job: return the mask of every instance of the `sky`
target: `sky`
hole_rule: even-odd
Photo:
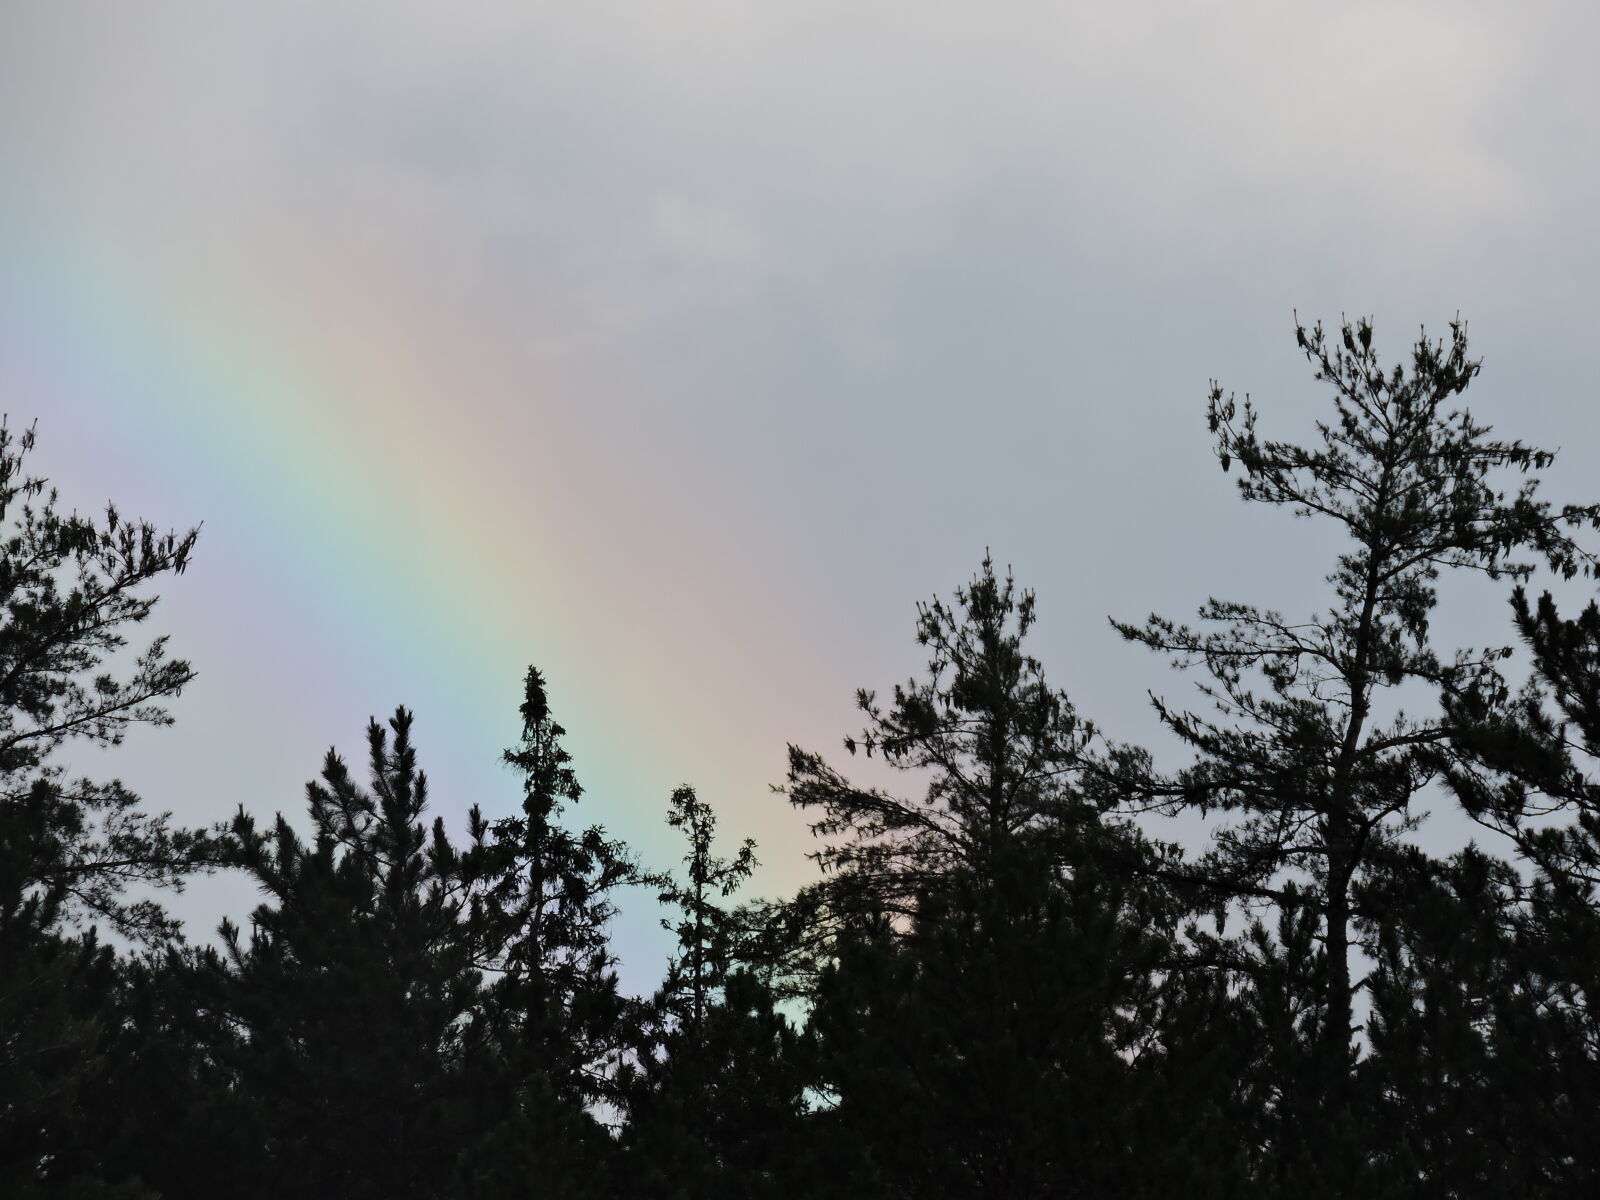
[[[885,689],[921,669],[914,605],[969,579],[987,548],[1040,596],[1035,653],[1088,717],[1178,763],[1149,716],[1148,692],[1183,697],[1189,684],[1109,630],[1107,616],[1186,615],[1211,594],[1309,613],[1323,606],[1335,542],[1282,513],[1243,508],[1212,455],[1203,417],[1209,380],[1255,396],[1267,434],[1303,439],[1328,405],[1294,348],[1294,320],[1369,315],[1391,357],[1461,313],[1486,368],[1467,398],[1500,433],[1563,450],[1548,478],[1553,499],[1591,502],[1600,417],[1590,397],[1600,178],[1599,16],[1590,4],[1152,0],[1148,3],[708,2],[123,4],[10,1],[0,8],[0,405],[15,427],[38,420],[38,464],[71,504],[204,529],[192,569],[167,584],[152,623],[199,671],[166,730],[142,731],[92,771],[112,771],[183,821],[303,811],[303,786],[330,745],[359,761],[367,718],[411,706],[436,810],[456,827],[469,806],[509,813],[520,794],[497,755],[516,738],[522,672],[540,665],[587,793],[576,817],[603,823],[657,869],[681,854],[663,816],[673,787],[694,783],[730,839],[757,838],[762,892],[781,894],[810,878],[808,830],[780,795],[788,742],[837,754],[860,686]],[[1508,637],[1503,593],[1464,589],[1439,628],[1478,644]],[[666,944],[643,897],[618,920],[626,977],[646,988]],[[181,903],[195,936],[255,903],[240,879],[199,882]]]

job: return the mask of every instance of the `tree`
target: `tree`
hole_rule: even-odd
[[[686,785],[672,793],[667,820],[687,838],[686,882],[665,871],[643,877],[677,913],[661,922],[678,937],[678,951],[669,962],[666,980],[654,999],[648,1030],[623,1090],[628,1118],[623,1138],[629,1159],[629,1192],[642,1196],[685,1198],[709,1195],[792,1197],[805,1194],[802,1164],[809,1076],[796,1029],[778,1009],[777,997],[760,963],[752,961],[751,913],[726,909],[722,904],[751,875],[756,865],[753,841],[746,839],[731,860],[714,855],[715,813]]]
[[[243,1086],[259,1105],[269,1166],[262,1194],[300,1193],[348,1198],[440,1195],[469,1131],[464,1039],[480,983],[453,876],[456,856],[439,821],[426,830],[427,780],[417,766],[410,713],[401,708],[385,728],[373,720],[368,729],[370,789],[359,787],[341,758],[330,749],[319,781],[307,785],[313,840],[305,842],[281,815],[265,835],[242,810],[233,823],[239,858],[270,898],[252,914],[249,938],[227,921],[223,925],[226,1010],[244,1035],[235,1064]]]
[[[71,746],[114,747],[136,726],[170,724],[164,704],[195,677],[188,663],[168,657],[165,638],[157,638],[134,660],[120,659],[131,629],[147,620],[158,599],[147,588],[162,576],[185,570],[199,533],[161,534],[148,523],[127,521],[109,505],[102,522],[60,511],[58,494],[26,469],[35,441],[32,427],[19,436],[0,420],[0,893],[0,1180],[13,1192],[73,1186],[59,1152],[72,1139],[83,1090],[104,1066],[102,1032],[116,1020],[108,1008],[116,979],[111,951],[96,937],[95,925],[154,946],[176,929],[149,889],[181,889],[185,874],[214,861],[213,841],[143,810],[138,797],[120,782],[71,777],[64,756]]]
[[[62,1151],[72,1149],[81,1139],[80,1107],[107,1062],[103,1032],[111,1018],[109,1000],[114,993],[115,965],[112,952],[90,933],[76,938],[43,933],[20,922],[0,921],[0,1192],[23,1197],[62,1195],[85,1180],[81,1161],[61,1161]]]
[[[1592,1190],[1600,1176],[1600,1153],[1592,1117],[1600,1096],[1600,857],[1600,785],[1594,774],[1600,750],[1600,607],[1592,601],[1574,618],[1565,617],[1548,591],[1533,603],[1520,585],[1511,598],[1515,627],[1532,655],[1532,675],[1517,697],[1446,696],[1446,708],[1456,725],[1451,754],[1443,762],[1450,784],[1470,814],[1516,848],[1520,869],[1503,888],[1501,966],[1506,985],[1495,999],[1489,1031],[1501,1070],[1495,1078],[1515,1125],[1515,1141],[1528,1147],[1526,1177],[1549,1190]]]
[[[1592,1152],[1572,1139],[1574,1107],[1585,1114],[1594,1104],[1593,1069],[1573,1071],[1549,1014],[1561,1010],[1561,997],[1542,980],[1536,941],[1526,938],[1521,879],[1512,867],[1472,847],[1441,863],[1413,851],[1396,857],[1372,872],[1363,886],[1363,905],[1379,914],[1370,986],[1369,1055],[1358,1067],[1376,1106],[1367,1146],[1395,1196],[1553,1195],[1593,1190]]]
[[[985,876],[1024,832],[1089,825],[1087,805],[1071,784],[1094,731],[1078,717],[1067,696],[1046,686],[1040,662],[1022,651],[1022,642],[1036,619],[1034,594],[1017,591],[1009,576],[1000,582],[986,556],[979,576],[957,594],[954,608],[938,598],[918,606],[917,641],[932,651],[926,678],[895,686],[891,704],[885,709],[871,690],[857,691],[857,705],[868,721],[862,735],[844,739],[848,753],[879,754],[891,769],[928,776],[927,792],[919,799],[897,797],[880,788],[858,788],[817,754],[791,746],[787,794],[794,807],[817,814],[811,830],[825,844],[811,855],[826,877],[813,891],[813,899],[842,911],[858,904],[908,916],[925,887],[963,866]]]
[[[670,873],[651,873],[643,881],[659,888],[658,902],[679,909],[677,921],[662,920],[663,927],[677,934],[680,953],[671,960],[660,1005],[693,1041],[697,1041],[707,1007],[727,976],[737,953],[737,926],[715,898],[728,898],[755,871],[754,839],[745,839],[732,861],[719,858],[711,853],[716,824],[715,812],[697,797],[693,787],[678,787],[669,801],[668,825],[684,832],[690,847],[683,864],[688,868],[688,884],[679,883]]]
[[[1472,816],[1507,838],[1542,872],[1549,886],[1559,887],[1578,899],[1600,884],[1600,786],[1589,773],[1600,754],[1600,607],[1592,600],[1576,619],[1563,618],[1548,591],[1533,605],[1520,585],[1511,596],[1515,627],[1532,653],[1534,674],[1520,694],[1507,704],[1478,692],[1444,696],[1446,709],[1455,723],[1457,755],[1446,762],[1450,782]]]
[[[923,899],[909,924],[861,922],[841,939],[835,960],[823,969],[809,1029],[816,1046],[821,1092],[831,1100],[817,1139],[853,1168],[830,1194],[969,1197],[1132,1196],[1163,1194],[1149,1186],[1161,1176],[1156,1148],[1140,1137],[1139,1086],[1129,1059],[1148,1035],[1149,986],[1161,943],[1129,920],[1123,888],[1088,869],[1060,881],[1043,856],[1014,862],[997,881],[960,869]],[[1198,1191],[1204,1180],[1190,1177],[1184,1185]]]
[[[7,528],[0,550],[0,800],[0,840],[5,866],[0,902],[9,913],[26,908],[37,922],[102,921],[124,936],[156,942],[174,928],[153,898],[126,899],[131,883],[179,888],[185,874],[209,861],[209,842],[201,835],[171,827],[167,818],[141,812],[138,797],[120,783],[70,779],[57,753],[70,743],[115,747],[135,726],[172,723],[161,702],[178,694],[195,676],[189,663],[168,657],[165,637],[158,637],[133,661],[125,678],[99,668],[127,645],[127,630],[146,621],[158,599],[143,589],[164,574],[181,574],[190,560],[199,531],[161,534],[149,523],[127,521],[109,505],[103,524],[58,510],[58,494],[42,479],[26,475],[26,457],[35,444],[32,428],[19,438],[0,422],[0,520]]]
[[[583,793],[561,741],[566,731],[552,718],[542,674],[531,666],[525,676],[521,740],[503,758],[522,775],[523,799],[519,814],[489,822],[475,805],[469,819],[472,840],[457,864],[478,961],[490,979],[476,1018],[489,1057],[478,1069],[482,1085],[511,1125],[488,1136],[498,1146],[511,1149],[511,1157],[486,1153],[471,1173],[471,1195],[523,1194],[529,1169],[563,1176],[564,1195],[606,1194],[610,1141],[589,1114],[589,1106],[617,1101],[615,1081],[626,1051],[636,1038],[637,1015],[619,993],[608,937],[615,889],[636,880],[637,872],[625,846],[596,825],[575,833],[560,823],[566,806],[577,802]]]
[[[845,743],[927,783],[918,800],[853,785],[818,756],[792,748],[788,795],[795,806],[821,814],[811,828],[826,844],[816,855],[828,876],[800,897],[821,930],[816,1005],[808,1028],[819,1057],[818,1092],[830,1100],[818,1132],[841,1169],[833,1184],[839,1194],[1005,1196],[1127,1194],[1135,1178],[1129,1125],[1134,1085],[1127,1059],[1151,1010],[1153,973],[1169,918],[1155,890],[1113,878],[1099,867],[1102,857],[1139,857],[1142,843],[1133,830],[1106,822],[1075,783],[1092,733],[1021,646],[1034,621],[1034,596],[997,577],[989,559],[951,606],[938,599],[918,607],[917,640],[933,651],[926,677],[898,687],[886,707],[868,690],[857,694],[868,728]]]
[[[214,947],[172,946],[135,957],[105,955],[110,979],[101,995],[99,1049],[91,1083],[76,1094],[72,1120],[48,1147],[51,1175],[71,1180],[65,1195],[119,1195],[158,1196],[165,1200],[207,1200],[218,1195],[269,1195],[274,1163],[266,1154],[267,1105],[243,1087],[237,1068],[246,1043],[229,1010],[225,977]]]
[[[1340,527],[1349,542],[1328,577],[1333,601],[1327,612],[1299,622],[1251,604],[1211,599],[1200,610],[1200,630],[1153,615],[1143,626],[1114,623],[1123,636],[1174,656],[1175,666],[1205,668],[1212,680],[1202,687],[1221,717],[1208,718],[1154,701],[1161,720],[1196,753],[1194,764],[1170,778],[1154,773],[1144,752],[1124,752],[1120,779],[1137,795],[1162,807],[1237,814],[1190,877],[1229,894],[1302,910],[1315,927],[1314,1010],[1307,1015],[1318,1067],[1313,1083],[1327,1128],[1347,1117],[1354,1049],[1350,949],[1373,914],[1361,911],[1356,885],[1371,862],[1392,850],[1417,823],[1412,800],[1440,772],[1437,750],[1453,736],[1449,719],[1420,720],[1380,709],[1385,692],[1416,680],[1449,696],[1487,701],[1503,688],[1494,665],[1505,649],[1438,655],[1429,642],[1440,574],[1453,568],[1521,579],[1533,568],[1512,556],[1530,551],[1569,576],[1595,564],[1568,531],[1597,524],[1597,508],[1553,508],[1536,498],[1537,480],[1526,473],[1552,462],[1549,452],[1495,439],[1464,410],[1450,407],[1478,374],[1462,323],[1452,323],[1448,341],[1418,340],[1407,367],[1383,368],[1364,319],[1329,340],[1321,326],[1297,326],[1297,340],[1320,381],[1333,387],[1334,415],[1310,447],[1260,438],[1255,408],[1212,386],[1207,415],[1221,467],[1241,466],[1240,495]],[[1340,1171],[1331,1135],[1319,1168],[1334,1189],[1355,1186]],[[1507,473],[1525,476],[1512,494],[1498,490]]]

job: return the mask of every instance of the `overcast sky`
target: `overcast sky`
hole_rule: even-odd
[[[1551,495],[1591,501],[1600,427],[1591,398],[1600,90],[1591,62],[1600,22],[1588,4],[1200,2],[1104,3],[507,3],[14,3],[0,8],[0,384],[13,421],[39,420],[41,465],[80,508],[116,501],[166,525],[206,524],[195,566],[169,585],[154,622],[201,671],[171,730],[140,735],[113,761],[153,804],[192,820],[302,808],[301,787],[330,743],[359,757],[365,719],[410,704],[441,812],[509,811],[518,793],[494,759],[515,734],[520,672],[538,662],[590,793],[583,807],[660,867],[678,854],[661,818],[673,785],[696,782],[731,836],[757,836],[769,892],[806,879],[804,827],[774,795],[789,740],[832,752],[854,728],[853,688],[885,687],[919,669],[914,603],[964,582],[988,547],[1041,595],[1038,648],[1053,681],[1111,733],[1175,753],[1151,728],[1145,692],[1188,686],[1107,628],[1106,615],[1187,614],[1211,593],[1309,612],[1335,544],[1283,514],[1245,510],[1212,457],[1203,419],[1208,380],[1255,395],[1268,433],[1301,438],[1327,403],[1294,349],[1292,318],[1371,314],[1391,356],[1461,312],[1486,363],[1470,405],[1503,434],[1563,448]],[[1479,643],[1506,638],[1504,596],[1476,591],[1451,620]],[[251,902],[236,884],[207,884],[187,903],[203,927]],[[640,904],[622,922],[623,952],[642,962],[661,947]]]

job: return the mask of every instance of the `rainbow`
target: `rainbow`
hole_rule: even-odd
[[[209,522],[190,581],[219,559],[213,635],[254,640],[250,653],[273,656],[276,644],[306,646],[341,679],[388,681],[408,694],[371,695],[336,728],[301,732],[360,756],[360,723],[402,701],[417,707],[424,760],[491,765],[514,735],[522,669],[534,661],[545,671],[596,818],[629,841],[652,866],[675,864],[682,849],[661,819],[671,786],[689,780],[724,810],[729,837],[753,833],[764,845],[769,891],[802,878],[798,822],[765,787],[782,776],[783,735],[761,725],[758,707],[742,702],[759,664],[742,663],[738,648],[765,634],[718,638],[719,612],[693,619],[694,597],[671,600],[659,560],[637,578],[605,548],[623,523],[643,518],[650,497],[619,495],[595,504],[596,443],[575,384],[550,369],[537,379],[486,332],[453,321],[399,276],[310,237],[300,247],[255,247],[232,262],[200,262],[182,248],[138,246],[111,232],[0,210],[0,391],[13,417],[39,417],[42,445],[76,466],[76,435],[96,427],[102,464],[115,458],[144,465],[146,504]],[[289,732],[303,706],[293,694],[232,694],[218,681],[204,702],[232,708],[239,731],[263,721]],[[434,770],[435,805],[451,823],[474,801],[490,812],[516,804],[515,780],[496,774],[496,795],[454,794]],[[623,947],[658,947],[652,911],[622,930]],[[192,496],[210,495],[226,512],[192,514]],[[713,575],[698,582],[710,594],[733,585]],[[298,797],[284,794],[277,807],[298,813]],[[318,764],[295,762],[301,780]]]

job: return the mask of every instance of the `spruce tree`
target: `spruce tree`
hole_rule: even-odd
[[[685,1031],[691,1046],[698,1040],[706,1011],[729,974],[737,954],[738,928],[729,912],[716,902],[737,890],[756,868],[753,839],[745,839],[732,861],[712,855],[716,823],[715,811],[699,799],[692,787],[677,788],[669,801],[668,824],[684,833],[690,848],[683,861],[688,873],[688,882],[680,882],[670,873],[652,873],[643,880],[658,888],[658,902],[678,909],[677,920],[663,920],[663,927],[677,935],[679,952],[671,961],[659,1005],[675,1025]]]
[[[476,1068],[479,1088],[502,1118],[462,1176],[467,1194],[477,1196],[523,1195],[529,1175],[545,1177],[553,1195],[605,1195],[613,1145],[593,1114],[617,1102],[616,1079],[636,1033],[639,1013],[619,992],[608,927],[616,910],[612,893],[638,876],[627,848],[596,825],[574,832],[561,819],[583,793],[562,741],[565,731],[552,717],[541,672],[530,667],[525,675],[521,740],[503,758],[523,777],[521,812],[490,822],[475,805],[469,818],[472,840],[456,867],[466,898],[477,960],[487,975],[486,993],[476,1013],[474,1036],[484,1044],[486,1059]]]

